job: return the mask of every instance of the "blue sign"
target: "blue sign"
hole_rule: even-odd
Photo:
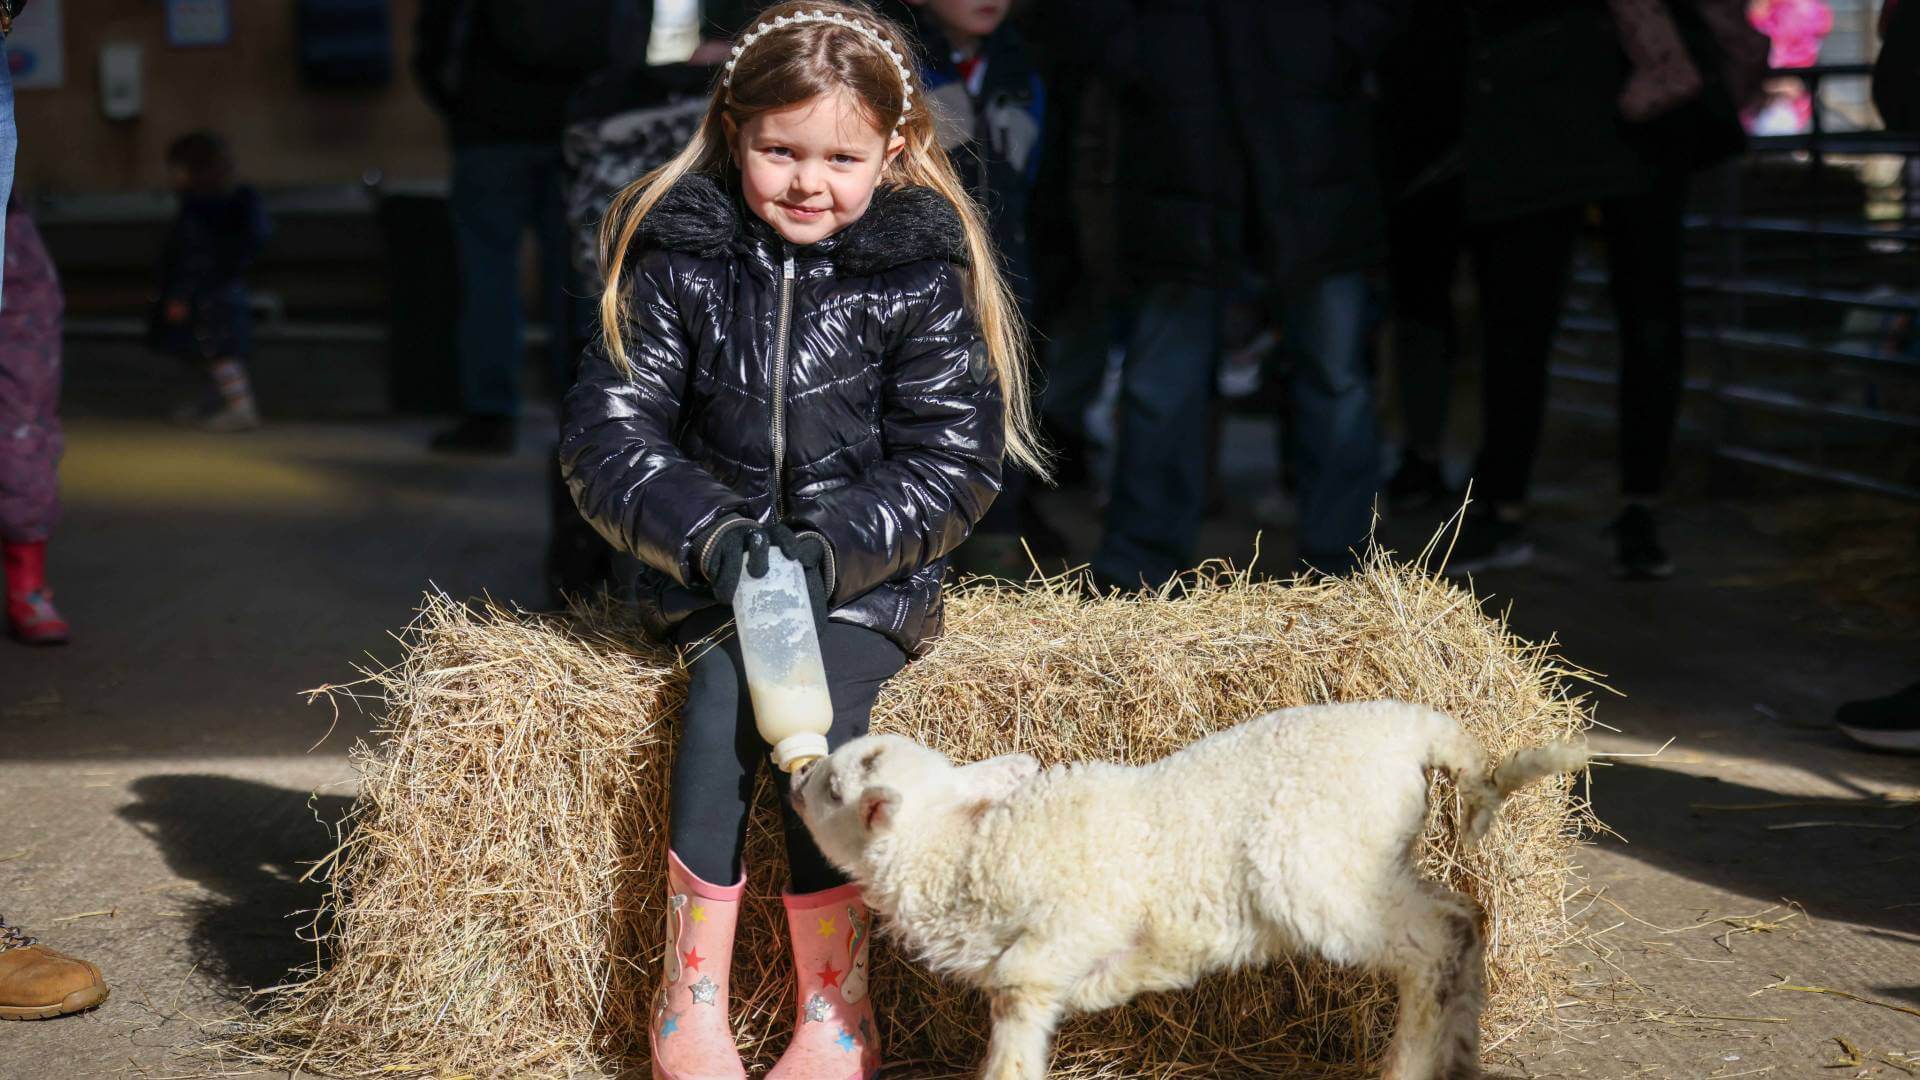
[[[232,24],[230,0],[166,0],[166,26],[168,45],[175,47],[215,47],[230,44],[232,37]]]

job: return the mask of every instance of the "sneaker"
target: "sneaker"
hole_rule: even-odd
[[[512,417],[475,415],[464,418],[457,424],[434,435],[430,442],[431,450],[443,452],[487,454],[510,454],[515,446],[516,425]]]
[[[1408,512],[1439,504],[1458,504],[1458,495],[1449,485],[1437,460],[1424,452],[1408,448],[1387,486],[1389,506],[1397,512]]]
[[[1840,731],[1855,742],[1872,749],[1914,753],[1920,753],[1920,683],[1915,683],[1888,696],[1844,703],[1836,710],[1835,719]]]
[[[1450,576],[1465,576],[1489,570],[1520,567],[1531,563],[1535,553],[1535,545],[1523,521],[1506,519],[1493,512],[1469,513],[1448,555],[1443,543],[1438,553],[1448,558],[1442,572]]]
[[[32,1020],[47,1019],[96,1007],[111,993],[94,964],[64,955],[40,944],[0,917],[0,1020]]]
[[[7,603],[7,618],[9,635],[23,644],[36,645],[63,645],[70,641],[70,626],[53,605],[51,590],[42,588],[16,597],[10,596]]]
[[[235,433],[255,430],[261,426],[261,419],[256,406],[250,402],[235,404],[226,404],[210,413],[202,415],[195,425],[205,431],[217,433]]]
[[[1615,538],[1614,576],[1626,580],[1650,581],[1668,579],[1676,568],[1659,541],[1653,512],[1646,505],[1630,504],[1608,528]]]

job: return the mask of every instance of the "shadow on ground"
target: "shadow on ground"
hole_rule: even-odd
[[[312,794],[224,776],[167,774],[138,778],[131,787],[137,800],[118,812],[153,839],[172,871],[199,884],[208,894],[191,905],[192,924],[186,944],[211,981],[238,999],[249,989],[276,985],[296,968],[317,960],[309,928],[325,890],[319,883],[299,880],[312,862],[334,849],[333,828],[351,806],[349,797]]]
[[[1596,772],[1592,792],[1596,814],[1626,841],[1607,841],[1631,857],[1673,873],[1756,899],[1759,907],[1787,899],[1802,905],[1814,919],[1841,919],[1889,931],[1901,941],[1920,931],[1920,908],[1912,905],[1920,803],[1891,807],[1876,800],[1813,803],[1754,787],[1662,768],[1623,763]],[[1915,988],[1887,990],[1893,996],[1912,995]]]

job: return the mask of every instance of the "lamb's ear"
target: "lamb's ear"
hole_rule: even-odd
[[[969,794],[995,800],[1003,798],[1040,772],[1039,762],[1033,756],[1023,753],[1013,753],[978,762],[962,767]]]
[[[890,830],[900,803],[900,795],[895,789],[881,784],[867,787],[860,796],[859,807],[861,819],[869,835],[875,835]]]

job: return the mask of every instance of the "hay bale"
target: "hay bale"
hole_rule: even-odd
[[[253,1063],[338,1075],[430,1069],[484,1076],[613,1074],[646,1060],[645,1008],[660,972],[667,765],[683,684],[671,653],[638,639],[612,606],[587,607],[562,620],[429,598],[408,634],[404,661],[371,677],[387,698],[382,742],[354,750],[362,780],[346,843],[330,858],[324,965],[268,995],[265,1008],[222,1048]],[[1022,590],[975,586],[950,596],[948,636],[890,685],[878,704],[875,729],[909,734],[965,761],[1023,748],[1046,762],[1094,758],[1143,763],[1261,712],[1290,704],[1395,697],[1447,710],[1497,753],[1582,730],[1591,721],[1579,673],[1485,617],[1470,594],[1379,558],[1353,578],[1292,587],[1223,572],[1176,599],[1083,599],[1058,583]],[[1305,962],[1227,977],[1066,1024],[1057,1045],[1056,1077],[1297,1074],[1308,1063],[1368,1060],[1382,1051],[1391,1020],[1389,991],[1379,981]],[[1549,953],[1568,933],[1561,897],[1587,810],[1563,778],[1515,796],[1484,846],[1461,851],[1450,827],[1451,790],[1439,779],[1422,856],[1426,871],[1477,897],[1490,914],[1490,1043],[1547,1016],[1564,982]],[[767,787],[749,846],[749,892],[734,980],[736,1027],[750,1065],[777,1057],[792,1011],[778,892],[785,870]],[[873,984],[900,1076],[964,1075],[980,1058],[987,1024],[983,1001],[877,949]]]

